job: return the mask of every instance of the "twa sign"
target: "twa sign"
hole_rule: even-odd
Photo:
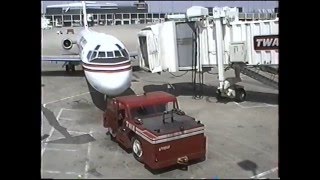
[[[254,50],[278,50],[279,44],[279,40],[278,35],[267,35],[265,36],[254,36]]]

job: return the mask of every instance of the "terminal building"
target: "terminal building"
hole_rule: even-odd
[[[167,15],[176,14],[183,14],[186,12],[176,13],[149,13],[148,5],[144,0],[140,0],[135,2],[130,6],[119,6],[114,3],[99,3],[87,1],[86,3],[87,9],[88,18],[88,22],[90,26],[99,25],[113,25],[136,24],[149,24],[154,23],[161,22],[165,21]],[[46,11],[43,15],[49,22],[50,25],[56,27],[69,27],[82,26],[83,23],[82,6],[80,2],[74,3],[53,5],[49,5],[46,7]],[[242,13],[242,7],[238,7],[239,15],[240,20],[268,19],[272,19],[278,16],[278,9],[276,8],[271,11],[264,11],[253,13]],[[212,15],[212,7],[207,7],[208,9],[209,15]]]
[[[133,6],[119,6],[114,3],[93,3],[87,2],[86,6],[87,6],[88,21],[93,25],[111,25],[134,24],[143,24],[156,22],[160,20],[165,18],[165,13],[148,13],[148,4],[143,1],[135,2]],[[81,3],[70,3],[68,4],[50,5],[46,7],[46,12],[43,16],[48,19],[53,26],[81,26],[82,20],[83,19]]]

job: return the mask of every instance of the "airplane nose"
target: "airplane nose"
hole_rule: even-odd
[[[101,93],[102,93],[109,96],[115,96],[119,95],[129,88],[131,86],[131,82],[132,72],[131,70],[127,71],[117,72],[112,73],[98,72],[93,72],[85,71],[85,74],[88,81],[95,89]]]

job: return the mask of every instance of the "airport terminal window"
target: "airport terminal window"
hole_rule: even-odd
[[[111,57],[110,58],[114,57],[113,54],[113,52],[111,51],[107,51],[107,57]]]
[[[90,59],[92,52],[93,51],[89,51],[87,55],[87,59],[90,60]]]
[[[120,51],[114,51],[115,53],[115,57],[121,57],[121,55]]]
[[[98,57],[104,57],[102,58],[106,57],[105,54],[105,52],[104,51],[101,51],[98,53]]]

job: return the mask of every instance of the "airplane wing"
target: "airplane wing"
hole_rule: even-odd
[[[80,56],[42,56],[42,61],[53,61],[68,62],[79,62],[81,61]]]

